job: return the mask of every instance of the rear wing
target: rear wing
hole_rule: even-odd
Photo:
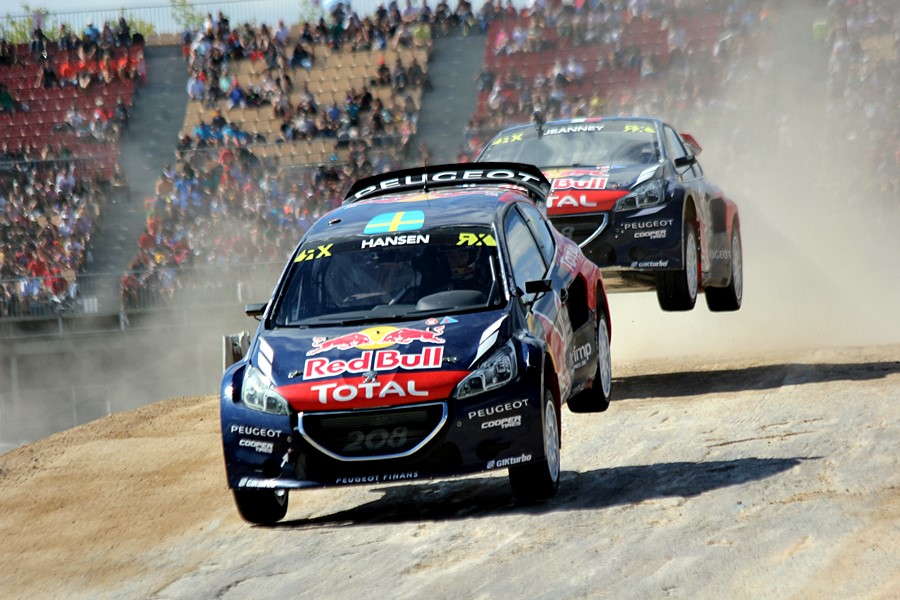
[[[697,156],[702,152],[702,148],[696,140],[691,134],[681,133],[681,137],[683,141],[687,144],[692,153]]]
[[[534,202],[543,206],[551,188],[551,184],[539,169],[532,165],[509,162],[487,162],[433,165],[395,171],[358,180],[347,193],[344,199],[344,205],[378,196],[407,191],[427,191],[439,188],[458,187],[475,184],[501,185],[512,186],[523,189]]]

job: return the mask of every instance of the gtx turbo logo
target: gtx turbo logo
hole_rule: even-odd
[[[532,455],[528,454],[523,454],[519,456],[496,460],[491,460],[487,462],[486,468],[489,469],[506,467],[530,461],[532,460]]]
[[[340,376],[346,373],[360,373],[373,374],[380,371],[431,369],[437,369],[441,367],[443,356],[443,347],[439,346],[425,347],[419,354],[404,354],[396,350],[364,351],[359,357],[347,360],[333,360],[323,357],[308,359],[305,364],[303,374],[304,379],[313,379]]]

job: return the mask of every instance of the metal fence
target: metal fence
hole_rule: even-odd
[[[126,314],[178,307],[194,307],[235,305],[268,300],[277,277],[283,267],[283,261],[210,267],[181,268],[164,267],[147,271],[130,271],[120,274],[87,274],[75,276],[62,282],[53,277],[20,277],[12,279],[0,279],[0,322],[68,318],[90,315]]]
[[[55,34],[61,24],[65,24],[79,34],[90,21],[99,26],[106,20],[113,24],[123,15],[127,19],[151,25],[157,35],[168,35],[181,34],[186,28],[186,12],[177,10],[170,4],[138,5],[132,1],[123,0],[107,8],[99,8],[75,10],[51,10],[49,15],[43,18],[42,29],[49,36]],[[288,26],[316,19],[327,9],[335,5],[337,0],[324,0],[320,2],[309,0],[225,0],[218,2],[187,2],[187,8],[190,15],[203,17],[207,14],[217,15],[219,10],[226,16],[233,27],[243,23],[275,25],[281,17]],[[7,34],[18,29],[31,32],[34,13],[25,13],[20,6],[16,11],[7,12],[5,17],[0,17],[0,33]],[[344,5],[349,5],[361,16],[372,15],[380,3],[389,4],[381,0],[344,0]],[[514,0],[513,5],[520,9],[529,5],[530,0]],[[486,0],[475,0],[471,3],[474,11],[480,10]],[[435,0],[429,3],[433,10],[437,4]],[[456,4],[451,2],[451,9],[456,9]],[[414,1],[413,6],[418,7],[420,3]]]

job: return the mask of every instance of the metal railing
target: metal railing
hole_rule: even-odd
[[[148,271],[131,271],[120,274],[82,274],[64,283],[54,282],[52,278],[24,277],[0,280],[0,322],[39,320],[134,313],[181,307],[211,307],[244,304],[268,299],[284,263],[280,262],[230,265],[225,267],[155,268]]]
[[[186,29],[183,16],[169,4],[152,4],[143,6],[117,6],[68,11],[52,11],[44,19],[42,30],[51,38],[58,30],[61,23],[80,35],[87,23],[92,22],[99,27],[108,20],[114,27],[120,16],[139,22],[150,24],[157,35],[179,35]],[[277,25],[278,19],[283,18],[289,27],[303,21],[313,21],[323,14],[323,9],[309,0],[225,0],[218,2],[189,2],[188,7],[194,14],[203,17],[208,13],[216,16],[220,10],[228,18],[232,28],[242,23]],[[5,16],[0,18],[0,34],[23,28],[30,33],[33,15],[23,13],[21,7],[17,7],[18,12],[7,12]],[[372,15],[383,0],[352,0],[351,5],[360,16]],[[476,14],[486,0],[474,0],[471,5]],[[513,4],[519,9],[529,5],[529,0],[514,0]],[[323,1],[322,6],[332,6]],[[451,8],[455,8],[455,3],[451,3]]]

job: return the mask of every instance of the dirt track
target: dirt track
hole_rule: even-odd
[[[803,60],[783,61],[784,73],[746,82],[731,101],[766,98],[766,120],[752,116],[721,131],[700,132],[708,173],[740,203],[745,253],[745,305],[739,313],[713,316],[703,306],[686,315],[661,314],[650,295],[613,299],[614,404],[602,415],[564,415],[561,491],[554,501],[528,508],[514,506],[504,475],[383,487],[294,492],[287,520],[275,528],[249,527],[238,518],[225,484],[216,397],[180,398],[112,416],[0,456],[0,598],[176,599],[319,598],[708,598],[749,599],[896,598],[900,585],[900,325],[895,315],[900,298],[895,259],[900,253],[900,212],[860,202],[861,211],[847,211],[849,156],[830,152],[817,159],[820,123],[804,91]],[[796,148],[774,146],[769,113],[790,117]],[[753,151],[733,162],[722,152],[734,138]],[[794,56],[786,46],[777,56]]]
[[[526,508],[513,505],[505,475],[382,487],[309,491],[292,494],[288,520],[274,528],[249,527],[238,518],[225,485],[215,397],[177,399],[112,416],[0,456],[0,598],[235,598],[305,597],[568,598],[892,598],[900,587],[900,429],[900,345],[838,350],[801,351],[761,360],[747,358],[687,363],[675,360],[616,364],[615,403],[604,415],[564,415],[563,477],[560,495],[552,503]]]

